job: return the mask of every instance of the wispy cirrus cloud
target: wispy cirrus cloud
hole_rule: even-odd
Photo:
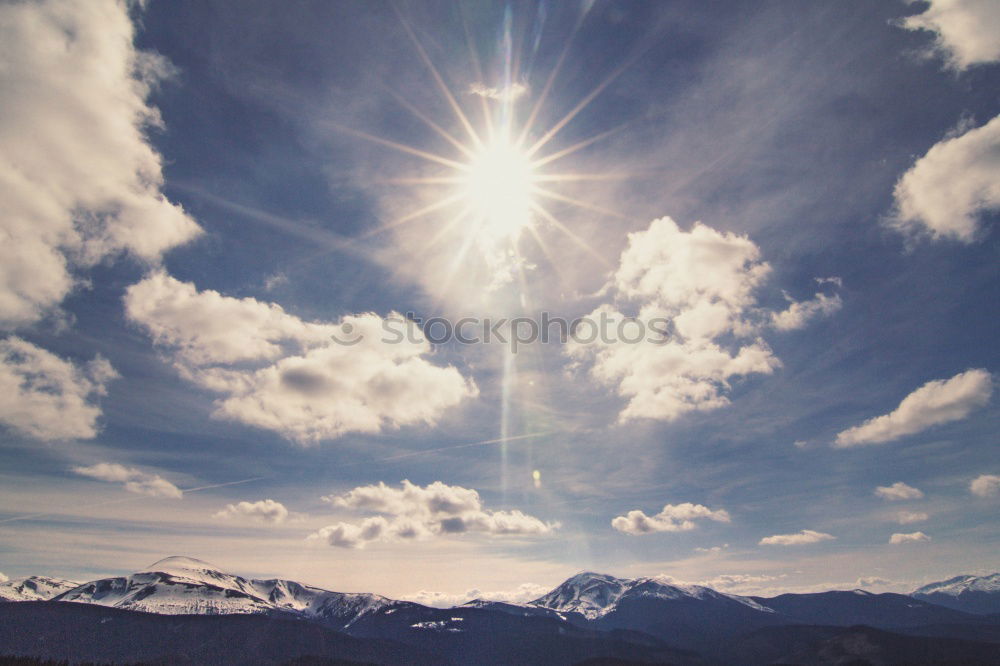
[[[975,410],[984,406],[989,402],[993,389],[993,381],[990,373],[982,369],[972,369],[945,380],[936,380],[928,382],[904,398],[896,409],[887,414],[869,419],[863,423],[838,433],[834,444],[834,448],[847,448],[864,445],[880,444],[923,431],[933,426],[963,419]]]

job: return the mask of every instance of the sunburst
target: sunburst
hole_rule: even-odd
[[[556,171],[552,168],[582,150],[622,130],[623,125],[547,153],[559,133],[620,75],[631,58],[612,72],[546,131],[536,131],[541,113],[569,51],[576,30],[572,33],[524,121],[519,123],[516,93],[525,90],[515,74],[508,41],[503,65],[504,83],[491,98],[479,90],[482,108],[482,123],[478,125],[470,119],[402,14],[400,21],[462,131],[460,139],[404,97],[388,90],[394,99],[454,149],[454,154],[446,155],[348,128],[337,127],[353,135],[431,163],[443,171],[433,176],[406,176],[388,179],[394,185],[434,189],[427,203],[369,231],[366,236],[376,235],[390,229],[433,217],[440,227],[430,235],[429,245],[459,238],[459,250],[452,263],[453,271],[474,247],[490,262],[498,256],[520,257],[519,240],[529,236],[551,262],[552,253],[545,243],[539,227],[552,228],[605,265],[607,259],[557,217],[553,204],[572,206],[602,215],[624,217],[620,213],[574,197],[562,189],[567,183],[621,179],[629,174]],[[482,72],[470,38],[470,59],[481,80]]]

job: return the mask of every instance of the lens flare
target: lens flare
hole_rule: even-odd
[[[498,138],[475,153],[469,161],[467,175],[461,187],[462,194],[480,225],[478,232],[484,241],[495,243],[502,240],[515,241],[523,230],[530,224],[533,202],[534,176],[532,164],[526,153],[517,145],[502,138]]]

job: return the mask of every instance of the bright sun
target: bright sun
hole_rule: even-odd
[[[498,139],[474,152],[468,163],[460,188],[461,194],[479,226],[478,232],[484,241],[493,242],[503,239],[516,240],[520,233],[530,224],[534,183],[534,168],[526,152],[520,146],[508,140]]]

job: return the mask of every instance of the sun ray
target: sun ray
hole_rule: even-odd
[[[598,260],[605,266],[609,268],[612,267],[610,262],[553,215],[541,204],[533,203],[533,209],[549,222],[555,226],[575,243]]]
[[[468,169],[467,165],[441,156],[394,141],[376,136],[363,131],[343,126],[337,123],[330,123],[330,126],[337,130],[396,150],[402,152],[422,158],[429,161],[441,164],[460,171],[464,171]]]
[[[583,14],[577,21],[562,50],[538,98],[524,124],[520,135],[517,141],[518,145],[522,145],[526,139],[562,67],[565,60],[570,52],[570,48],[582,24]]]
[[[484,82],[484,78],[482,66],[477,52],[474,45],[466,13],[464,4],[459,3],[459,10],[462,20],[467,45],[475,74],[479,82]],[[494,137],[494,133],[493,122],[487,98],[483,95],[479,95],[484,122],[488,139],[492,141]]]
[[[466,178],[459,176],[433,176],[429,177],[397,177],[382,179],[376,179],[374,182],[398,185],[456,185],[465,182]]]
[[[567,203],[584,209],[602,213],[609,216],[625,220],[631,220],[628,217],[616,211],[606,208],[584,201],[542,188],[535,187],[533,191],[541,196],[565,203]]]
[[[444,129],[432,120],[425,114],[404,98],[391,89],[386,87],[386,91],[402,106],[427,125],[461,152],[467,157],[473,157],[473,152],[460,142]]]
[[[621,180],[635,177],[635,174],[627,173],[598,173],[594,174],[588,173],[543,174],[535,176],[533,182],[550,182],[554,183],[567,182],[584,182]]]
[[[426,206],[366,232],[359,237],[366,238],[413,221],[428,214],[454,204],[462,198],[462,194],[456,194],[446,197]]]
[[[423,249],[427,250],[435,246],[446,234],[450,232],[464,219],[472,212],[471,207],[465,207],[461,212],[444,225],[424,244]]]
[[[631,123],[623,123],[616,127],[579,142],[573,145],[532,162],[532,167],[537,169],[545,165],[568,156],[618,132],[626,127]]]
[[[533,155],[553,138],[560,131],[582,111],[616,79],[623,73],[632,62],[632,57],[620,65],[589,93],[560,120],[526,151],[529,156]]]
[[[443,79],[440,73],[419,41],[409,24],[398,9],[393,5],[397,15],[404,28],[414,45],[421,59],[429,69],[439,89],[476,146],[483,144],[480,138]]]

